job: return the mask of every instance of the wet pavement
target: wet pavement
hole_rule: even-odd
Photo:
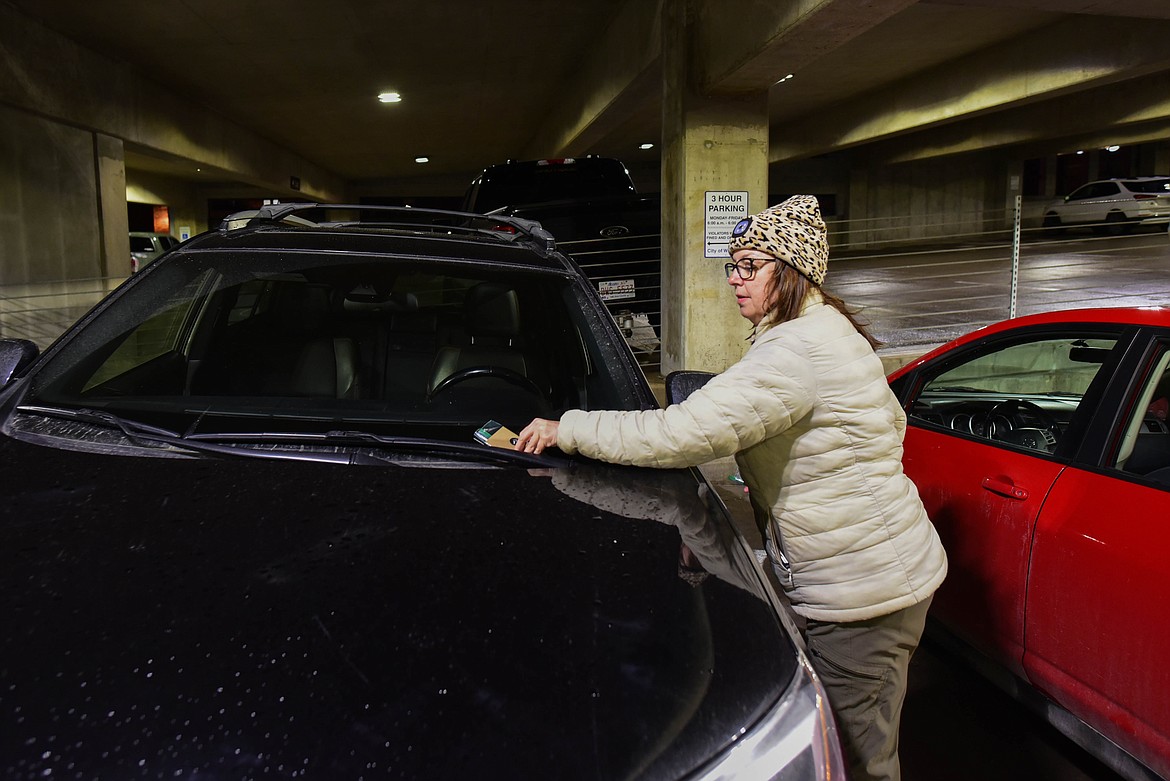
[[[1120,781],[1121,777],[1096,760],[1047,723],[977,674],[964,662],[928,637],[912,660],[901,734],[901,754],[904,781],[1026,781]]]
[[[875,335],[893,349],[940,344],[977,328],[1010,316],[1014,288],[1017,315],[1085,307],[1170,305],[1170,235],[1164,230],[1097,238],[1088,233],[1028,242],[1021,247],[1014,287],[1011,245],[977,245],[883,255],[850,253],[830,260],[827,288],[861,311]]]

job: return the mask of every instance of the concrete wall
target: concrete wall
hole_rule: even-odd
[[[191,186],[176,178],[137,174],[127,183],[124,148],[131,146],[141,154],[187,161],[228,172],[239,182],[279,194],[313,197],[328,201],[344,200],[345,181],[243,128],[148,81],[124,65],[94,53],[39,25],[0,1],[0,286],[123,275],[128,272],[129,256],[126,209],[128,184],[142,201],[171,206],[172,225],[206,229],[206,206]],[[289,189],[293,174],[301,180],[301,190]]]
[[[101,243],[102,231],[94,134],[0,106],[0,287],[67,279],[103,277]]]
[[[276,193],[342,201],[346,183],[335,175],[215,113],[143,77],[127,65],[89,51],[0,2],[0,103],[73,126],[84,128],[116,138],[142,152],[168,159],[180,159],[231,173],[239,181],[271,188]],[[297,176],[302,183],[299,191],[290,190],[290,176]]]
[[[805,193],[821,196],[828,195],[835,196],[836,206],[831,211],[822,204],[822,210],[827,223],[846,213],[850,179],[850,169],[848,155],[830,155],[771,166],[769,174],[769,192],[771,196]]]
[[[969,237],[975,239],[991,231],[1008,229],[1012,216],[1007,195],[1009,174],[1014,171],[1004,156],[988,154],[925,160],[871,168],[855,168],[850,177],[847,213],[848,220],[839,224],[834,244],[857,248],[877,249],[887,245]]]

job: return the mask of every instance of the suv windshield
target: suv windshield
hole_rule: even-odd
[[[179,432],[355,430],[466,441],[474,429],[491,418],[517,430],[535,416],[553,417],[566,408],[637,408],[641,402],[631,375],[625,373],[605,316],[571,275],[559,270],[416,258],[366,260],[339,253],[202,251],[172,256],[168,263],[153,267],[64,345],[35,376],[24,404],[104,410]]]

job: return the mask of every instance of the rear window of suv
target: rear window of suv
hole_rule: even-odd
[[[1134,181],[1127,181],[1126,185],[1131,191],[1139,193],[1170,193],[1170,177],[1165,179]]]
[[[507,163],[489,167],[470,186],[465,196],[464,210],[483,213],[505,206],[515,206],[566,200],[576,200],[634,195],[636,191],[628,171],[620,161],[612,158],[567,158]]]

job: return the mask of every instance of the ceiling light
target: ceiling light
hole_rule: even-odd
[[[1119,150],[1121,146],[1117,145],[1113,145],[1105,147],[1105,150],[1109,152],[1115,152]]]
[[[415,162],[420,164],[427,163],[431,160],[426,156],[419,156],[413,159]]]
[[[643,150],[647,150],[653,148],[655,144],[651,143],[642,143],[639,147],[639,149]]]
[[[378,95],[378,100],[383,103],[396,103],[401,102],[402,98],[399,92],[384,92]]]
[[[790,73],[785,76],[777,81],[776,84],[782,83],[792,79],[795,75]]]

